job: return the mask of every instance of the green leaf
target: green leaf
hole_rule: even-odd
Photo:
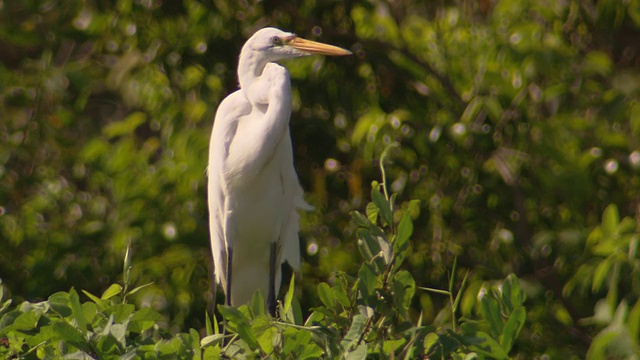
[[[33,310],[31,311],[25,312],[19,315],[15,319],[13,323],[13,327],[17,330],[24,331],[29,331],[35,329],[37,326],[38,320],[40,319],[41,313],[37,311]]]
[[[378,274],[382,273],[390,260],[391,252],[389,244],[385,238],[381,236],[376,236],[366,229],[361,228],[357,230],[358,243],[358,247],[363,258],[373,266]]]
[[[22,312],[18,310],[12,310],[3,315],[0,319],[0,334],[3,334],[9,331],[13,330],[13,324],[18,317],[22,314]]]
[[[404,247],[411,236],[413,232],[413,224],[409,214],[406,210],[398,226],[397,232],[393,246],[395,254],[401,252]]]
[[[630,335],[632,339],[637,339],[640,334],[640,301],[636,301],[635,305],[633,307],[630,311],[628,316],[627,325],[628,330]]]
[[[274,340],[277,340],[278,331],[276,327],[272,326],[271,322],[266,316],[262,316],[255,319],[251,327],[252,333],[255,334],[258,343],[262,351],[267,354],[271,354],[274,350]]]
[[[402,339],[396,339],[386,340],[383,345],[383,349],[384,353],[388,355],[393,354],[405,344],[407,340],[400,338]]]
[[[592,281],[592,285],[591,289],[594,293],[600,290],[602,286],[610,272],[611,268],[613,264],[611,256],[599,262],[595,268],[593,277]]]
[[[118,284],[113,284],[102,294],[101,299],[103,300],[107,300],[113,297],[122,293],[122,286]]]
[[[229,327],[233,330],[236,331],[242,340],[246,341],[251,348],[258,348],[258,342],[255,336],[251,330],[249,319],[239,310],[231,306],[219,305],[218,309],[226,321],[227,319]]]
[[[91,346],[80,332],[74,327],[64,322],[55,322],[51,324],[53,332],[59,337],[59,339],[72,345],[85,352],[90,353],[92,352]]]
[[[209,335],[202,338],[200,342],[200,346],[203,348],[211,346],[221,345],[223,343],[225,336],[224,334],[215,334],[213,335]]]
[[[401,270],[393,276],[392,288],[393,292],[394,304],[405,319],[408,319],[408,313],[415,291],[415,282],[411,274],[406,270]]]
[[[366,207],[366,214],[369,221],[373,224],[377,223],[378,217],[380,211],[378,207],[372,202],[369,202]]]
[[[135,306],[131,304],[118,304],[108,308],[104,310],[104,314],[108,316],[113,315],[116,323],[121,323],[128,319],[131,314],[135,312]]]
[[[12,303],[12,299],[7,299],[0,307],[0,314],[4,313],[9,307]]]
[[[82,292],[94,302],[98,306],[100,310],[104,310],[108,305],[103,300],[96,296],[88,292],[89,291],[82,290]]]
[[[57,292],[52,295],[48,298],[48,302],[51,308],[62,317],[69,317],[72,313],[69,294],[65,292]]]
[[[134,312],[130,320],[128,328],[131,331],[137,333],[141,333],[149,329],[159,322],[164,320],[163,316],[155,310],[151,308],[147,307]]]
[[[437,345],[439,337],[437,333],[433,332],[427,334],[424,339],[423,341],[423,345],[425,353],[429,353],[432,348]]]
[[[73,315],[76,320],[79,330],[83,333],[85,333],[87,329],[87,321],[84,314],[84,310],[80,303],[79,297],[77,293],[73,288],[69,292],[69,298],[72,311]]]
[[[377,279],[375,274],[372,270],[367,264],[363,264],[360,269],[358,273],[358,288],[361,292],[361,296],[365,299],[365,304],[368,298],[375,295],[375,291]]]
[[[605,234],[611,235],[617,233],[618,226],[620,222],[618,210],[616,204],[612,204],[607,206],[603,214],[602,224],[602,228]]]
[[[508,353],[511,349],[521,330],[526,320],[526,311],[524,307],[518,307],[510,314],[508,319],[504,326],[502,334],[500,337],[500,344],[503,349]]]
[[[524,291],[521,289],[519,280],[515,274],[508,274],[506,281],[509,284],[510,292],[504,293],[503,297],[504,296],[509,298],[511,306],[515,308],[522,306],[524,302],[526,297]]]
[[[205,313],[205,327],[206,335],[209,336],[213,335],[214,334],[212,325],[211,318],[208,313],[208,310],[206,310]]]
[[[283,306],[285,318],[289,312],[294,295],[295,287],[295,276],[293,273],[290,281],[288,290],[285,296],[285,297]]]
[[[366,316],[363,314],[358,314],[353,317],[349,330],[341,342],[341,347],[346,351],[353,351],[360,340],[364,332],[366,325]]]
[[[301,325],[303,322],[303,315],[301,306],[299,300],[295,297],[293,297],[292,304],[291,309],[292,307],[293,319],[293,323],[297,325]]]
[[[359,212],[357,211],[351,211],[350,214],[352,218],[352,219],[357,226],[363,228],[371,228],[376,226],[369,220],[369,219]]]
[[[145,288],[149,286],[154,284],[153,282],[149,282],[151,283],[144,284],[133,289],[127,292],[127,295],[132,295]]]
[[[146,120],[146,114],[143,112],[134,112],[121,121],[116,121],[111,123],[107,125],[103,128],[103,132],[107,138],[112,138],[117,136],[121,136],[125,135],[132,134],[138,126],[142,125]]]
[[[351,306],[351,302],[347,293],[345,286],[341,280],[342,279],[337,279],[334,284],[333,288],[332,288],[334,295],[335,298],[343,307],[348,308]]]
[[[251,315],[254,317],[260,316],[265,314],[265,303],[264,298],[261,292],[262,291],[258,289],[253,295],[250,303]]]
[[[463,338],[466,345],[471,347],[472,349],[476,351],[492,358],[499,359],[508,359],[508,355],[498,342],[496,342],[491,336],[481,331],[479,331],[473,334],[465,334]]]
[[[487,321],[491,334],[496,337],[496,338],[502,334],[503,324],[500,315],[500,308],[497,300],[490,295],[486,293],[481,299],[481,310],[483,318]]]
[[[380,212],[379,214],[383,225],[387,226],[391,226],[393,223],[393,219],[392,212],[390,204],[384,196],[377,187],[372,188],[371,196],[373,201]]]
[[[318,295],[323,305],[329,309],[334,309],[335,307],[335,300],[333,292],[328,284],[324,282],[321,282],[318,286]]]

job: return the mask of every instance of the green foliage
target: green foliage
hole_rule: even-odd
[[[510,275],[502,282],[482,291],[481,309],[478,320],[463,319],[461,326],[455,316],[460,297],[452,298],[456,285],[452,276],[449,291],[418,288],[412,275],[400,267],[407,255],[408,245],[413,232],[412,217],[418,215],[409,209],[418,206],[417,201],[408,202],[406,207],[397,208],[394,195],[388,197],[385,183],[374,182],[366,215],[353,211],[352,218],[357,227],[358,246],[363,260],[355,278],[343,272],[334,273],[332,285],[322,282],[317,286],[317,294],[321,304],[312,311],[304,322],[298,314],[299,304],[293,295],[293,279],[284,303],[279,308],[279,318],[275,321],[265,312],[263,296],[258,292],[251,303],[237,308],[219,306],[229,341],[225,344],[212,341],[216,351],[230,358],[239,357],[298,358],[302,359],[323,357],[348,359],[383,358],[399,358],[410,359],[422,356],[461,359],[468,357],[506,359],[525,323],[524,294],[515,275]],[[411,305],[418,289],[450,295],[451,323],[438,326],[423,324],[422,315],[415,313]],[[385,171],[381,161],[381,169],[384,180]]]
[[[5,306],[0,313],[0,338],[5,340],[4,346],[0,346],[0,354],[5,358],[36,359],[81,358],[92,358],[107,359],[111,358],[130,359],[197,358],[201,352],[198,331],[192,330],[188,333],[181,333],[170,335],[158,326],[167,320],[158,312],[150,308],[137,308],[133,305],[127,303],[125,299],[145,286],[127,291],[128,282],[124,287],[118,284],[113,284],[98,297],[86,291],[82,291],[89,300],[81,303],[79,294],[73,288],[68,292],[58,292],[52,295],[45,301],[35,303],[23,302],[11,310]]]

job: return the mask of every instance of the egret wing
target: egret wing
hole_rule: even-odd
[[[224,163],[228,156],[230,145],[236,134],[239,118],[251,113],[251,107],[241,91],[236,91],[223,100],[216,113],[210,142],[208,168],[208,206],[209,206],[211,246],[213,256],[216,281],[221,285],[225,293],[228,294],[227,274],[228,254],[228,249],[231,245],[228,223],[227,213],[227,186],[224,171]]]

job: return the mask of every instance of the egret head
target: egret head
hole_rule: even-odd
[[[269,27],[257,31],[245,44],[242,50],[242,55],[251,52],[259,56],[263,56],[267,62],[276,61],[291,58],[307,56],[315,54],[334,56],[351,55],[350,51],[338,47],[304,39],[299,37],[292,33],[285,32],[275,28]]]

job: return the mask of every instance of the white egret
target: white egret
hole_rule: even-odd
[[[299,269],[300,261],[298,210],[312,208],[303,200],[303,193],[293,163],[293,155],[289,129],[292,101],[289,72],[274,61],[317,54],[338,56],[352,54],[348,51],[334,46],[303,39],[293,34],[273,28],[264,28],[255,33],[244,45],[239,58],[238,73],[240,88],[222,101],[215,116],[209,151],[208,176],[208,198],[211,242],[216,280],[224,290],[227,304],[236,305],[248,303],[256,290],[260,289],[272,314],[275,310],[275,298],[281,284],[281,266],[286,261],[295,270]]]

